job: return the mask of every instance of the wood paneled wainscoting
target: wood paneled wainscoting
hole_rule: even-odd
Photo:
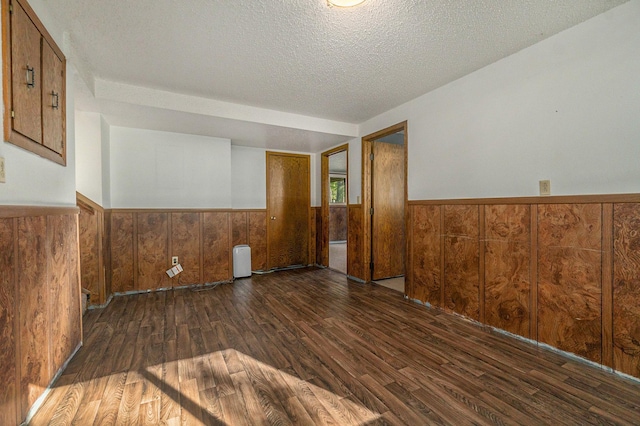
[[[347,241],[347,205],[330,205],[329,210],[329,241]]]
[[[363,209],[361,204],[349,204],[347,213],[348,217],[347,221],[348,225],[347,242],[347,275],[361,280],[365,279],[364,249],[363,232]]]
[[[409,271],[406,287],[408,297],[529,339],[535,340],[633,376],[640,378],[640,194],[500,199],[410,201]]]
[[[247,244],[252,248],[252,270],[263,270],[266,266],[266,210],[260,210],[125,210],[115,209],[110,211],[111,286],[114,293],[150,290],[188,285],[226,281],[233,278],[232,249],[234,245]],[[164,271],[171,268],[171,256],[177,256],[185,271],[173,278],[168,277]]]
[[[78,238],[78,209],[74,207],[26,207],[0,206],[0,425],[19,424],[26,418],[28,411],[81,344],[82,330],[80,298]]]
[[[119,209],[107,210],[78,192],[77,203],[80,210],[79,230],[80,236],[81,275],[83,287],[91,291],[91,305],[104,305],[113,293],[133,292],[225,281],[233,279],[232,250],[235,245],[248,244],[252,249],[252,270],[266,270],[266,209],[237,210],[227,209]],[[320,219],[319,208],[311,208],[309,258],[315,264],[317,246],[316,225]],[[171,268],[171,256],[177,256],[185,271],[173,278],[169,278],[164,271]]]
[[[322,219],[322,212],[321,207],[312,207],[311,212],[311,227],[310,227],[312,235],[311,242],[316,246],[312,249],[314,255],[310,256],[311,261],[315,261],[316,265],[328,267],[328,258],[323,260],[323,247],[329,243],[323,240],[322,228],[323,224]]]
[[[101,206],[79,193],[76,193],[77,204],[80,210],[79,219],[79,238],[81,274],[81,284],[83,288],[90,291],[90,297],[89,304],[94,305],[103,305],[111,293],[110,282],[110,274],[106,272],[106,267],[109,263],[108,258],[109,251],[108,240],[108,233],[106,227],[108,220],[108,215],[105,221],[105,211]]]

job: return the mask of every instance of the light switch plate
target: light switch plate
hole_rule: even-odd
[[[551,195],[551,191],[550,180],[543,180],[539,181],[539,186],[540,196],[547,196]]]
[[[5,183],[6,181],[5,162],[4,157],[0,157],[0,183]]]

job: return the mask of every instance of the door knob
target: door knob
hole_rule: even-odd
[[[274,220],[277,218],[275,216],[270,216],[272,217],[269,219]]]

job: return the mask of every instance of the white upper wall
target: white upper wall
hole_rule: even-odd
[[[111,177],[110,166],[111,162],[110,155],[111,157],[110,142],[110,126],[102,116],[100,117],[101,127],[101,159],[102,181],[102,206],[106,208],[111,208]]]
[[[237,146],[232,146],[231,157],[232,191],[233,209],[266,209],[266,149]],[[310,156],[310,183],[311,181],[310,196],[311,206],[320,206],[320,198],[318,183],[320,177],[315,175],[319,169],[319,165],[315,164],[319,161],[320,156],[315,154],[301,153]],[[291,151],[268,150],[272,152],[283,152],[292,153]]]
[[[354,204],[361,204],[362,174],[362,146],[361,139],[356,139],[349,140],[348,161],[348,185],[349,203]]]
[[[266,155],[264,149],[235,146],[231,146],[231,153],[232,205],[234,209],[262,209],[266,208]]]
[[[51,161],[47,160],[7,142],[0,143],[0,156],[5,158],[6,178],[6,183],[0,183],[0,205],[37,205],[66,206],[75,205],[75,144],[73,78],[73,67],[67,61],[66,78],[66,108],[67,166],[65,167]],[[63,42],[63,35],[55,26],[42,0],[30,0],[29,3],[63,52],[67,55],[67,50]],[[4,123],[0,123],[0,129],[4,135]],[[1,87],[0,95],[4,96]]]
[[[104,205],[103,200],[103,182],[102,159],[102,129],[101,127],[102,119],[99,113],[76,111],[75,117],[76,121],[75,131],[76,137],[76,190],[100,205]]]
[[[640,118],[640,0],[627,3],[368,121],[361,126],[361,135],[369,134],[408,119],[408,199],[437,199],[483,197],[537,196],[539,180],[550,179],[552,194],[640,193]]]
[[[118,127],[110,127],[110,163],[111,208],[230,208],[232,204],[231,197],[231,141],[227,139]]]
[[[231,146],[229,140],[184,134],[109,126],[101,116],[90,114],[79,114],[79,133],[83,140],[91,141],[91,160],[95,169],[85,171],[83,166],[79,165],[79,182],[87,177],[96,180],[101,173],[102,201],[89,195],[99,192],[95,183],[78,191],[107,208],[213,208],[266,209],[266,150],[262,148]],[[309,154],[311,159],[311,205],[319,205],[315,162],[318,157],[314,154]],[[99,137],[102,141],[100,146],[92,140]],[[90,149],[84,146],[80,151]]]
[[[320,160],[321,162],[320,154],[309,154],[310,156],[310,201],[312,207],[317,207],[321,206],[321,196],[320,177],[321,169]]]

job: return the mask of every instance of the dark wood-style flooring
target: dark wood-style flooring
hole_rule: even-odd
[[[640,384],[503,335],[493,333],[459,318],[404,300],[401,294],[381,286],[357,284],[330,270],[302,269],[244,279],[206,291],[179,290],[114,298],[109,307],[85,314],[85,343],[56,384],[30,424],[90,425],[129,424],[212,425],[297,424],[373,425],[476,424],[640,424]]]

